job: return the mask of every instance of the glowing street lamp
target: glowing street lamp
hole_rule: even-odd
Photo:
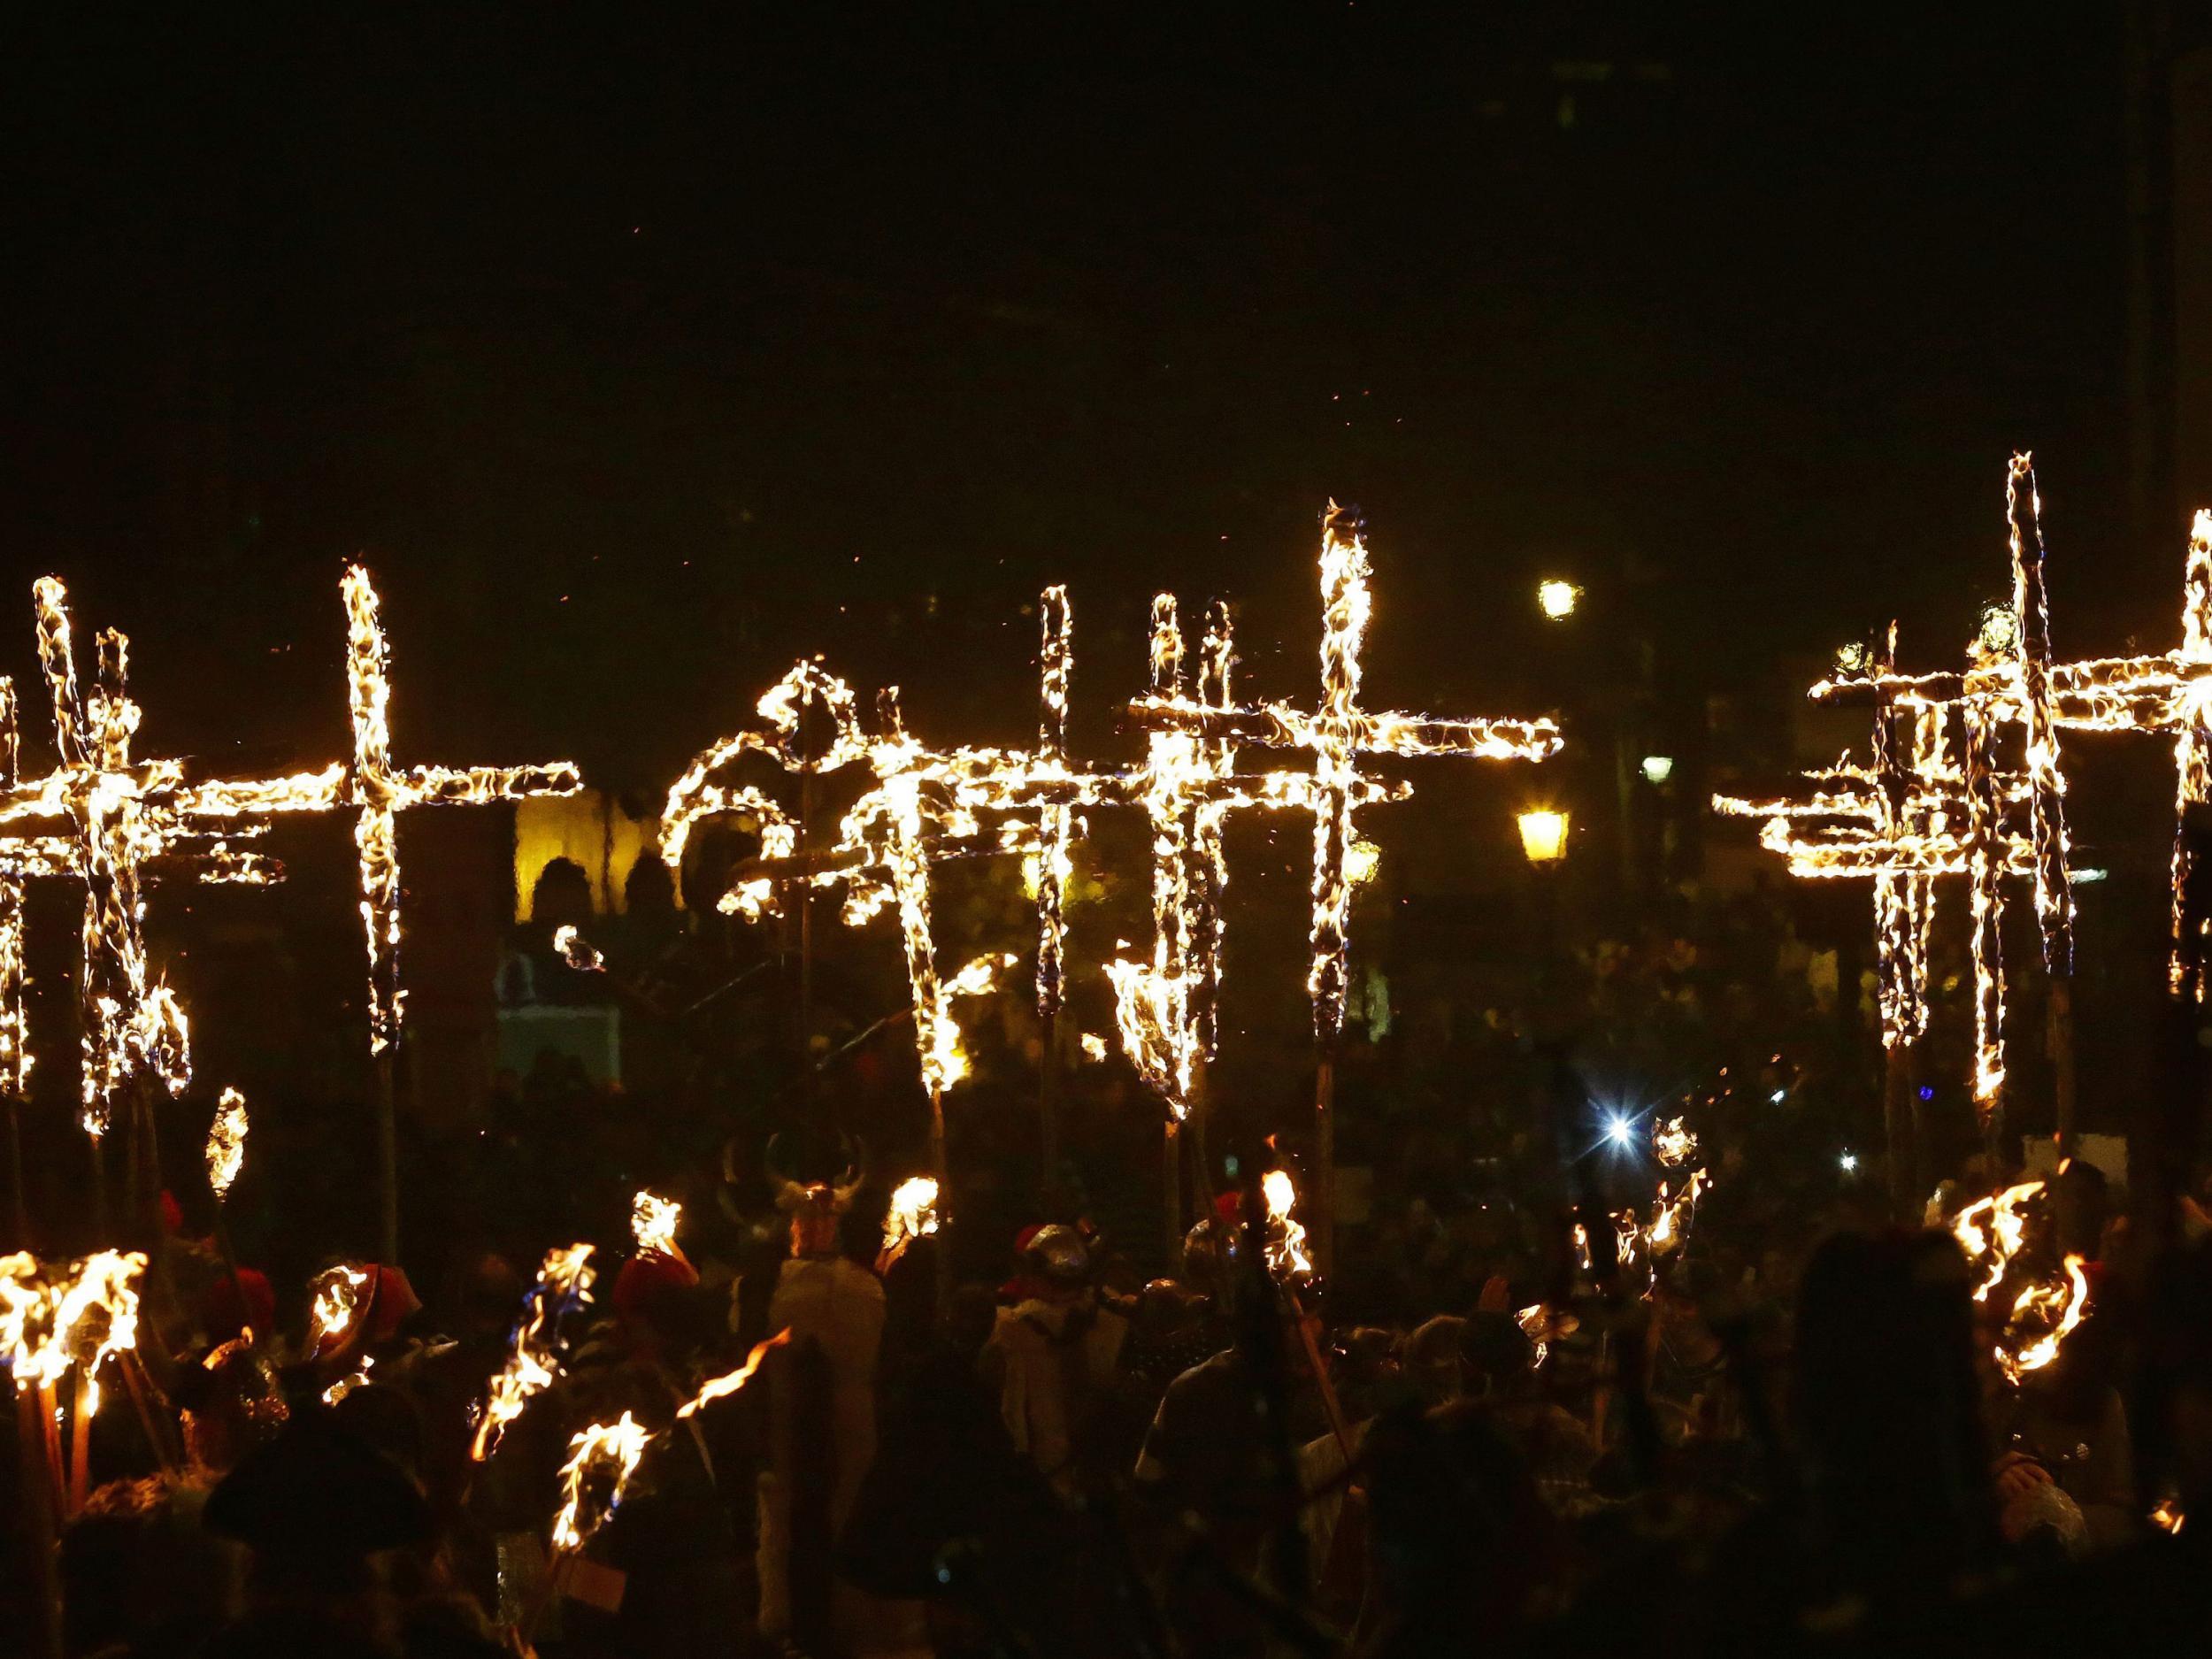
[[[1545,809],[1520,813],[1517,821],[1525,856],[1531,864],[1540,868],[1556,865],[1564,856],[1571,816],[1565,811]]]
[[[1571,616],[1576,610],[1583,590],[1577,585],[1563,579],[1545,580],[1539,584],[1536,595],[1539,606],[1547,618],[1555,621],[1562,621]]]

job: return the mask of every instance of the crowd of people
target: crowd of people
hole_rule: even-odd
[[[1002,1283],[958,1279],[945,1233],[884,1228],[885,1189],[852,1146],[816,1140],[706,1179],[672,1236],[597,1250],[597,1292],[539,1333],[553,1373],[491,1437],[480,1427],[492,1379],[510,1363],[535,1264],[488,1252],[455,1263],[426,1302],[397,1266],[336,1263],[288,1296],[207,1242],[172,1236],[149,1286],[140,1347],[154,1391],[176,1414],[107,1411],[94,1425],[92,1489],[59,1538],[66,1650],[72,1654],[1389,1655],[1601,1651],[1654,1639],[1679,1652],[1886,1651],[1958,1640],[2130,1652],[2202,1637],[2212,1606],[2188,1512],[2212,1497],[2212,1242],[2147,1259],[2103,1178],[2078,1162],[2036,1195],[2020,1260],[2080,1256],[2093,1289],[2084,1317],[2047,1367],[2010,1378],[1994,1363],[2005,1322],[1949,1230],[1892,1226],[1868,1201],[1807,1221],[1805,1251],[1761,1250],[1722,1173],[1672,1248],[1636,1256],[1586,1248],[1594,1210],[1500,1205],[1432,1287],[1448,1310],[1370,1324],[1344,1312],[1256,1179],[1219,1194],[1171,1273],[1147,1279],[1085,1216],[1044,1217],[1008,1240]],[[580,1433],[619,1421],[644,1437],[624,1476],[565,1476]]]

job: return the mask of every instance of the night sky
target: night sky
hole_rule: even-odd
[[[916,726],[944,738],[1019,737],[1032,695],[1035,588],[1066,580],[1078,606],[1079,721],[1100,745],[1142,669],[1137,630],[1155,586],[1239,600],[1253,684],[1310,695],[1317,514],[1332,494],[1366,510],[1379,572],[1371,672],[1380,700],[1471,712],[1532,712],[1548,689],[1531,659],[1530,584],[1565,571],[1648,626],[1671,686],[1782,697],[1793,661],[1899,613],[1924,658],[1949,660],[1978,601],[2005,586],[2001,482],[2012,446],[2042,457],[2062,651],[2169,642],[2182,549],[2127,539],[2121,25],[2105,8],[1711,8],[1645,5],[1039,5],[731,6],[703,31],[610,16],[311,23],[299,12],[122,28],[49,16],[10,50],[5,482],[0,503],[0,668],[32,671],[28,580],[63,573],[88,625],[131,632],[150,749],[196,751],[210,766],[342,753],[338,569],[358,554],[379,570],[394,639],[402,760],[580,757],[594,778],[655,793],[803,649],[863,684],[900,679]]]

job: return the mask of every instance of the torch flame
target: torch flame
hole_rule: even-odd
[[[538,1279],[526,1297],[524,1316],[514,1329],[510,1356],[502,1372],[492,1379],[471,1455],[481,1463],[495,1450],[505,1428],[521,1411],[530,1399],[557,1380],[560,1368],[559,1322],[563,1315],[588,1304],[595,1271],[588,1263],[594,1248],[587,1242],[548,1252]]]
[[[616,1423],[591,1425],[571,1440],[571,1457],[561,1471],[564,1502],[555,1518],[551,1540],[557,1550],[577,1549],[619,1503],[627,1481],[634,1471],[651,1436],[626,1410]],[[603,1497],[594,1482],[605,1482]]]
[[[634,1195],[632,1224],[634,1241],[640,1255],[678,1256],[675,1233],[681,1216],[681,1205],[677,1201],[662,1199],[649,1191],[641,1190]]]
[[[579,929],[572,925],[564,925],[556,929],[553,941],[554,949],[570,968],[577,972],[594,972],[605,971],[604,959],[592,945],[582,938]]]
[[[242,1167],[249,1123],[244,1095],[234,1087],[226,1087],[220,1097],[218,1110],[211,1125],[205,1156],[211,1187],[219,1201],[226,1196]]]
[[[772,1350],[787,1344],[791,1339],[791,1331],[787,1327],[753,1348],[742,1365],[733,1371],[707,1382],[694,1399],[681,1408],[677,1414],[680,1419],[692,1417],[705,1406],[741,1389],[751,1379]]]

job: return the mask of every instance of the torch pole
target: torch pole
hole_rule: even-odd
[[[47,1434],[41,1425],[41,1391],[27,1386],[14,1386],[20,1487],[24,1522],[21,1535],[29,1555],[30,1580],[36,1606],[35,1645],[27,1650],[49,1659],[61,1659],[62,1645],[53,1472],[47,1458]]]
[[[1056,1095],[1058,1065],[1057,1023],[1059,1011],[1056,1005],[1043,1010],[1041,1015],[1041,1048],[1039,1059],[1040,1195],[1048,1198],[1058,1189],[1059,1143]]]
[[[1886,1175],[1893,1217],[1907,1218],[1915,1188],[1917,1159],[1913,1125],[1910,1046],[1901,1039],[1885,1044],[1884,1092],[1883,1095]]]
[[[31,1244],[20,1127],[21,1102],[11,1099],[7,1103],[7,1148],[11,1238],[16,1248],[28,1249]]]
[[[373,1064],[380,1190],[379,1260],[388,1265],[397,1266],[399,1248],[399,1215],[395,1076],[395,1043],[388,1041],[376,1051]]]
[[[2054,1074],[2057,1143],[2061,1158],[2072,1156],[2077,1146],[2077,1079],[2070,974],[2053,973],[2048,980],[2047,1014],[2047,1046]]]
[[[938,1184],[940,1213],[952,1225],[957,1214],[951,1202],[945,1124],[941,1093],[933,1089],[930,1094],[931,1118],[929,1150],[931,1171]],[[949,1225],[942,1228],[934,1255],[937,1309],[941,1319],[949,1311],[955,1279],[952,1244]]]
[[[71,1432],[67,1503],[66,1513],[73,1517],[83,1509],[88,1490],[89,1435],[92,1383],[89,1365],[81,1361],[75,1367],[76,1373],[71,1412]]]
[[[1311,1233],[1317,1270],[1325,1279],[1333,1273],[1335,1213],[1335,1160],[1334,1134],[1335,1054],[1333,1048],[1323,1051],[1317,1064],[1315,1089],[1315,1148],[1311,1185],[1315,1194]]]
[[[90,1209],[94,1238],[104,1242],[107,1237],[106,1180],[104,1168],[104,1136],[88,1133],[87,1139],[90,1168]]]
[[[1163,1240],[1167,1272],[1175,1272],[1179,1259],[1184,1233],[1179,1157],[1179,1121],[1171,1112],[1165,1119],[1162,1164],[1163,1181]]]

